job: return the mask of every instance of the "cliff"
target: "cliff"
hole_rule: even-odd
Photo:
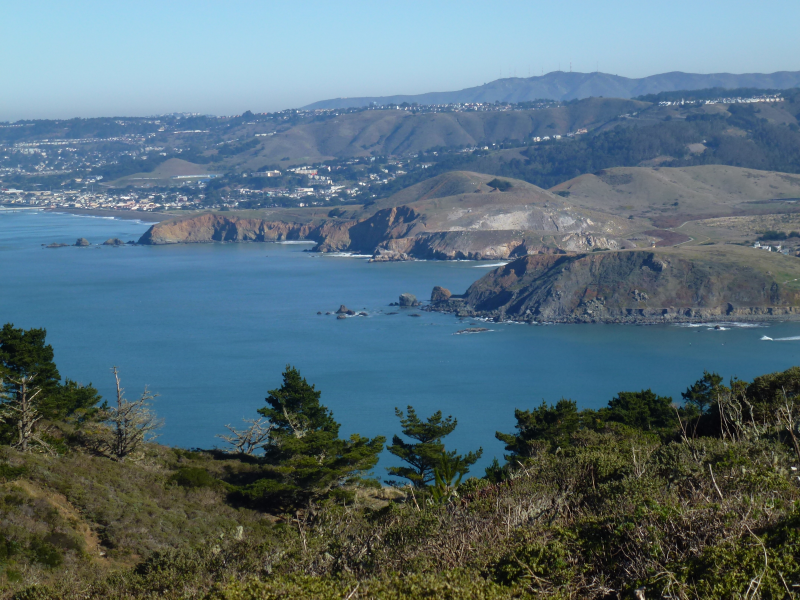
[[[210,213],[184,219],[165,221],[152,226],[139,240],[139,244],[158,245],[180,243],[238,242],[272,242],[292,240],[308,240],[318,242],[314,250],[322,252],[347,251],[372,253],[382,241],[404,236],[419,215],[407,207],[393,207],[378,211],[367,219],[343,221],[325,220],[303,223],[239,217]]]
[[[800,317],[800,261],[796,258],[735,246],[710,246],[687,249],[643,250],[564,255],[537,255],[525,256],[493,271],[471,285],[464,295],[437,302],[432,309],[472,316],[533,322],[669,322],[715,320],[753,320]]]
[[[374,204],[348,211],[349,219],[341,219],[326,215],[318,209],[282,209],[263,212],[211,213],[180,219],[173,219],[156,224],[139,240],[141,244],[306,240],[318,242],[314,250],[320,252],[343,251],[373,254],[375,260],[436,259],[505,259],[526,254],[590,250],[597,247],[614,249],[631,245],[624,237],[632,225],[631,221],[589,209],[576,209],[558,196],[522,181],[506,180],[509,185],[503,193],[490,185],[493,176],[464,172],[450,172],[409,187],[388,198],[379,200]]]

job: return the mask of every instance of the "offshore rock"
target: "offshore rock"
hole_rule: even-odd
[[[80,247],[87,247],[91,245],[89,241],[85,238],[78,238],[75,244],[75,246]]]
[[[404,293],[399,296],[399,306],[404,307],[415,307],[420,305],[420,304],[415,295],[408,293]]]
[[[349,315],[351,316],[357,314],[352,310],[348,308],[344,305],[340,305],[339,309],[337,310],[335,314],[340,315]]]
[[[431,296],[431,303],[434,304],[446,303],[452,296],[451,292],[447,289],[440,286],[435,286],[432,291]]]
[[[107,240],[101,245],[108,246],[114,246],[116,247],[123,246],[126,244],[121,239],[117,238],[111,238]]]

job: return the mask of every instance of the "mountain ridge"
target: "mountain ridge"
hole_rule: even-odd
[[[306,105],[304,109],[330,109],[368,106],[373,102],[380,105],[409,103],[430,104],[442,104],[476,102],[520,102],[541,99],[559,100],[563,101],[597,96],[621,98],[633,98],[641,95],[669,91],[692,90],[717,87],[724,88],[748,87],[762,89],[786,89],[800,86],[800,71],[783,71],[767,74],[756,73],[734,74],[729,73],[695,74],[676,71],[639,78],[630,78],[598,72],[586,73],[555,71],[544,75],[525,78],[503,78],[481,85],[454,91],[326,99]]]

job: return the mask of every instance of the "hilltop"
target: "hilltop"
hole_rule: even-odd
[[[773,172],[717,165],[678,168],[640,167],[624,167],[604,169],[595,173],[583,175],[553,187],[552,192],[561,194],[575,205],[594,210],[651,219],[655,225],[677,226],[686,221],[723,216],[794,212],[800,209],[795,203],[800,197],[800,175]]]
[[[493,271],[471,285],[463,296],[455,296],[434,305],[435,310],[455,312],[461,316],[494,318],[531,322],[608,323],[661,323],[693,321],[800,319],[800,262],[796,258],[776,255],[751,248],[712,246],[594,253],[559,256],[525,256]]]
[[[641,95],[680,90],[692,90],[717,87],[726,88],[788,89],[800,85],[800,72],[778,72],[770,74],[695,74],[674,72],[639,78],[630,78],[598,72],[586,73],[556,71],[544,75],[525,78],[503,78],[478,86],[450,92],[436,92],[412,95],[342,98],[319,101],[303,107],[309,109],[329,109],[368,106],[373,103],[380,105],[408,103],[430,104],[514,102],[530,101],[540,99],[568,100],[592,97],[633,98]]]
[[[258,146],[244,157],[231,158],[236,164],[255,169],[266,162],[278,164],[300,160],[313,162],[348,157],[383,155],[407,155],[439,147],[459,147],[498,143],[511,139],[520,140],[534,136],[563,135],[581,128],[593,129],[606,123],[620,114],[634,112],[650,105],[638,101],[614,99],[593,99],[567,106],[534,110],[514,110],[495,112],[436,112],[416,114],[412,111],[396,110],[364,111],[337,115],[330,118],[310,120],[288,128],[282,128],[273,135],[260,139]]]

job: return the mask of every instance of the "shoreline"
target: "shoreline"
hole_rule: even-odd
[[[175,218],[177,215],[166,213],[158,213],[143,211],[129,211],[117,210],[95,209],[61,208],[41,208],[44,212],[71,214],[82,216],[109,217],[124,220],[136,220],[149,223],[156,223]]]
[[[800,312],[784,312],[779,314],[770,312],[745,314],[710,314],[694,316],[672,315],[666,318],[655,318],[628,316],[591,318],[579,317],[565,317],[553,319],[534,318],[511,318],[484,312],[475,312],[442,307],[426,306],[420,309],[427,312],[437,312],[451,315],[459,319],[472,319],[483,322],[500,324],[505,323],[532,325],[576,325],[587,324],[644,326],[645,325],[696,325],[701,326],[705,324],[711,326],[729,324],[753,324],[775,322],[800,322]],[[776,309],[783,310],[782,306]],[[771,311],[768,307],[765,311]]]

